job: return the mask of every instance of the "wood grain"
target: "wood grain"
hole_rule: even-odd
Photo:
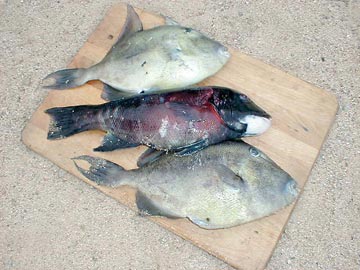
[[[260,148],[298,181],[302,187],[305,183],[334,119],[338,105],[335,97],[325,91],[245,54],[232,50],[232,57],[223,69],[214,76],[203,81],[200,85],[220,85],[236,89],[246,94],[273,116],[273,124],[269,131],[259,137],[246,139],[247,142]],[[293,209],[294,204],[273,215],[253,222],[229,229],[217,230],[207,230],[201,229],[185,219],[171,220],[164,218],[150,218],[155,222],[237,268],[242,269],[263,269],[271,255]],[[102,157],[114,161],[127,169],[136,168],[136,159],[146,149],[142,146],[135,148],[115,151],[108,153],[96,153],[91,150],[100,144],[104,132],[92,131],[81,133],[63,140],[51,141],[46,140],[49,118],[43,110],[56,106],[66,106],[84,104],[96,104],[105,102],[100,98],[102,83],[92,82],[76,89],[64,91],[51,91],[44,101],[36,111],[23,131],[22,140],[29,148],[49,159],[59,166],[92,185],[92,184],[78,173],[70,158],[84,154]],[[69,65],[69,67],[88,67],[101,60],[116,40],[126,17],[126,5],[114,5]],[[134,197],[134,190],[128,188],[112,189],[95,186],[101,191],[135,210]],[[136,9],[146,29],[163,24],[161,17]]]

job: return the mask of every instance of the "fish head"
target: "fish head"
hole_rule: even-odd
[[[214,104],[225,123],[230,129],[240,132],[242,136],[253,136],[261,134],[265,132],[271,125],[271,116],[258,106],[250,99],[246,95],[239,93],[234,92],[229,89],[223,88],[224,89],[219,88],[217,92],[215,92],[214,97]]]
[[[252,146],[242,142],[243,146],[241,148],[234,146],[238,151],[238,158],[229,163],[229,168],[231,168],[233,172],[241,178],[244,183],[245,188],[242,192],[246,191],[249,195],[256,200],[256,204],[248,206],[254,214],[258,213],[262,214],[271,213],[277,209],[281,209],[295,200],[299,193],[299,189],[297,183],[287,172],[282,169],[264,153],[258,149]]]
[[[209,38],[198,31],[191,28],[185,27],[181,27],[181,30],[184,37],[182,40],[182,47],[185,54],[190,53],[197,58],[196,60],[208,64],[207,68],[212,67],[210,68],[218,69],[224,65],[228,61],[230,57],[230,53],[227,48],[220,43],[214,40]]]
[[[196,197],[201,198],[198,203],[202,204],[201,210],[196,213],[192,212],[189,218],[202,228],[211,229],[227,228],[258,219],[272,214],[280,210],[295,201],[299,193],[299,189],[296,181],[260,150],[243,142],[225,142],[219,145],[211,146],[202,152],[211,152],[211,156],[219,160],[211,168],[207,168],[207,176],[201,180],[205,182],[195,191],[199,193]]]
[[[299,193],[299,189],[297,183],[293,178],[262,152],[254,147],[242,142],[227,142],[222,155],[226,155],[226,170],[222,169],[218,171],[222,177],[220,191],[221,195],[216,195],[222,200],[212,204],[211,209],[207,214],[209,222],[200,224],[201,226],[209,229],[224,228],[231,227],[270,215],[280,210],[295,201]],[[218,152],[222,152],[221,148]],[[233,155],[236,151],[237,155]]]

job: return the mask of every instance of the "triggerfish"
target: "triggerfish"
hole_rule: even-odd
[[[167,24],[144,30],[141,21],[132,7],[128,5],[128,13],[126,23],[118,40],[104,58],[98,63],[88,68],[65,69],[52,73],[45,78],[45,88],[62,90],[79,86],[91,80],[101,80],[105,85],[102,97],[107,100],[115,100],[125,96],[129,96],[166,89],[169,91],[175,89],[193,85],[214,74],[228,61],[230,54],[226,48],[218,42],[207,37],[196,30],[178,25],[171,20],[167,19]]]
[[[299,193],[299,189],[295,180],[261,151],[243,142],[225,142],[220,144],[213,145],[191,156],[178,158],[173,155],[166,155],[160,158],[157,162],[148,164],[138,169],[126,171],[120,166],[104,159],[87,156],[81,156],[74,159],[78,169],[84,176],[100,185],[116,188],[126,185],[137,189],[136,202],[138,209],[143,213],[155,216],[163,216],[171,218],[187,218],[199,226],[206,229],[214,229],[227,228],[267,216],[283,208],[293,202]],[[81,168],[78,160],[84,160],[90,163],[91,167],[87,170]]]

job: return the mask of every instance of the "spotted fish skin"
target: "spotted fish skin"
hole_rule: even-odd
[[[86,156],[79,157],[74,160],[87,160],[91,166],[88,171],[77,165],[78,170],[86,177],[100,185],[116,188],[126,185],[137,189],[136,202],[140,211],[150,215],[174,218],[187,218],[200,227],[207,229],[217,229],[231,227],[267,216],[283,208],[293,202],[298,195],[299,191],[296,181],[261,151],[243,142],[224,142],[207,148],[190,156],[178,158],[173,155],[164,155],[158,161],[146,165],[138,169],[125,171],[121,166],[103,159]]]
[[[242,123],[246,116],[250,115],[267,119],[268,115],[243,95],[226,88],[216,87],[200,87],[182,91],[159,94],[149,94],[111,102],[100,105],[53,108],[46,111],[52,118],[47,139],[60,139],[84,131],[94,129],[99,129],[107,132],[102,145],[96,151],[107,151],[144,144],[158,150],[173,151],[184,154],[190,154],[204,148],[208,145],[231,139],[239,138],[246,135],[247,129],[251,123]]]

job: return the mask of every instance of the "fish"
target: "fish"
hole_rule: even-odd
[[[62,139],[77,133],[89,130],[102,130],[106,132],[101,145],[93,150],[103,152],[143,145],[163,152],[171,152],[178,156],[190,155],[212,144],[242,137],[258,135],[266,131],[271,126],[271,116],[259,107],[245,95],[224,87],[210,86],[191,88],[184,90],[159,94],[147,94],[114,101],[98,105],[86,105],[50,108],[45,111],[51,118],[48,135],[48,140]]]
[[[144,215],[159,216],[171,218],[186,218],[200,227],[206,229],[220,229],[232,227],[258,219],[272,214],[292,203],[297,198],[299,191],[297,182],[264,153],[258,149],[242,141],[234,142],[229,142],[213,145],[193,155],[180,158],[170,155],[165,155],[156,162],[137,169],[125,170],[119,165],[105,159],[88,156],[80,156],[72,159],[78,171],[88,179],[100,185],[115,188],[123,186],[129,186],[136,189],[136,204],[139,211]],[[80,160],[86,161],[92,166],[87,170],[78,164]]]
[[[102,96],[105,100],[114,100],[143,93],[153,92],[165,89],[169,90],[183,88],[197,83],[214,74],[221,69],[230,58],[230,54],[227,48],[218,42],[191,28],[180,26],[169,19],[165,20],[168,24],[144,30],[138,15],[129,4],[126,22],[118,40],[103,59],[98,63],[88,68],[80,68],[60,70],[50,74],[44,79],[44,88],[61,90],[80,86],[91,80],[100,80],[105,84]]]

